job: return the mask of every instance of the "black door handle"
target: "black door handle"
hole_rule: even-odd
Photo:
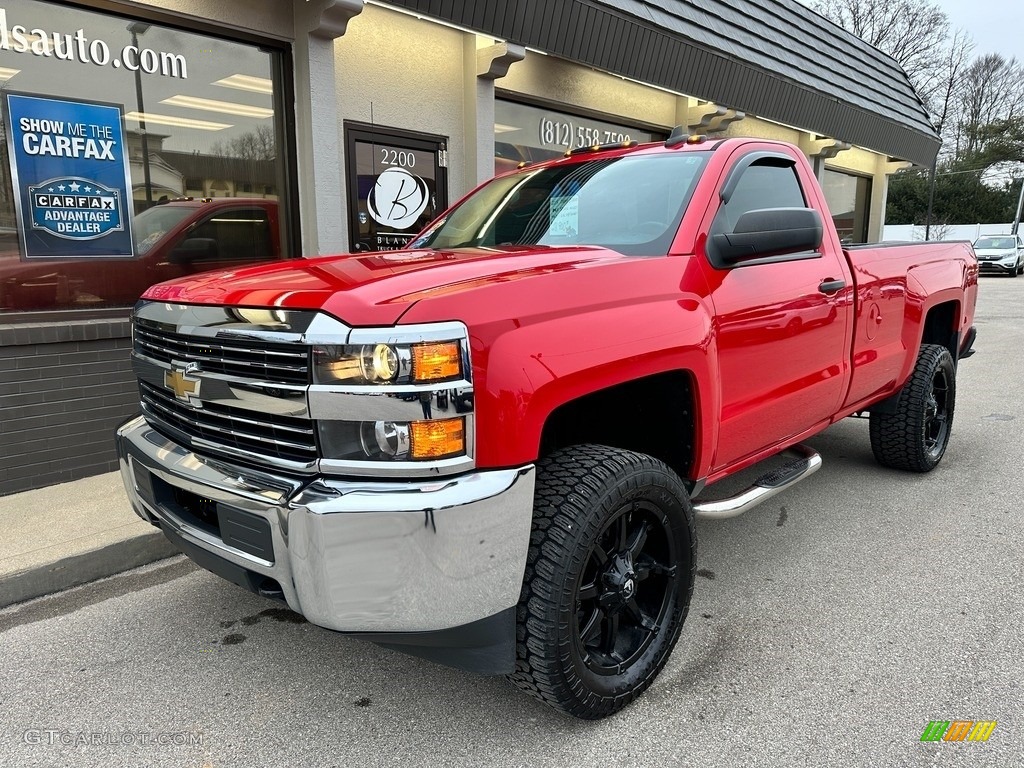
[[[826,280],[821,283],[818,288],[819,292],[830,295],[842,290],[846,285],[845,281],[840,279],[841,280]]]

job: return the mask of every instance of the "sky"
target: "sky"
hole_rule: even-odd
[[[1024,0],[934,0],[947,15],[951,26],[951,34],[957,29],[964,29],[975,42],[974,54],[999,53],[1006,58],[1015,57],[1019,62],[1024,63]],[[797,0],[805,6],[814,6],[814,0]]]
[[[1015,57],[1019,62],[1024,63],[1024,4],[1019,0],[937,0],[937,3],[948,16],[952,29],[961,28],[968,32],[975,42],[974,54],[999,53],[1006,58]]]

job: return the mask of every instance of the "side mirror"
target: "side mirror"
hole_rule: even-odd
[[[719,262],[716,266],[729,266],[745,260],[761,256],[786,254],[817,249],[821,244],[823,237],[823,229],[820,215],[816,210],[808,208],[776,208],[749,211],[740,217],[732,232],[716,234],[711,237],[713,257]]]
[[[187,238],[172,250],[168,258],[169,262],[175,264],[187,264],[195,261],[216,259],[218,252],[218,245],[216,240],[212,238]]]

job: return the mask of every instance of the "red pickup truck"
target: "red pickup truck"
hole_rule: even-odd
[[[958,362],[972,350],[978,267],[969,243],[842,248],[811,169],[797,148],[770,141],[674,136],[663,144],[595,147],[496,177],[453,206],[403,251],[321,258],[191,278],[151,287],[134,310],[134,363],[140,382],[142,414],[118,430],[122,472],[133,507],[199,564],[257,593],[283,601],[313,623],[466,669],[509,676],[520,687],[566,713],[593,719],[619,710],[651,684],[678,639],[690,602],[696,567],[695,517],[733,516],[813,473],[821,458],[800,443],[843,417],[870,412],[870,444],[882,465],[923,473],[939,464],[951,433]],[[788,449],[797,454],[737,495],[711,501],[699,497],[705,487]]]
[[[149,286],[155,283],[217,269],[224,270],[282,257],[279,228],[278,204],[275,200],[258,198],[183,198],[152,206],[133,219],[134,258],[21,259],[17,238],[8,237],[0,245],[0,310],[42,310],[131,306]]]

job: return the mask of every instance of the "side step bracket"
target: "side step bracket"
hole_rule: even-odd
[[[738,516],[813,474],[823,464],[820,455],[808,446],[798,445],[786,450],[790,453],[796,453],[797,457],[785,464],[759,477],[750,487],[733,497],[702,502],[695,502],[693,506],[695,517],[699,519],[725,519]]]

